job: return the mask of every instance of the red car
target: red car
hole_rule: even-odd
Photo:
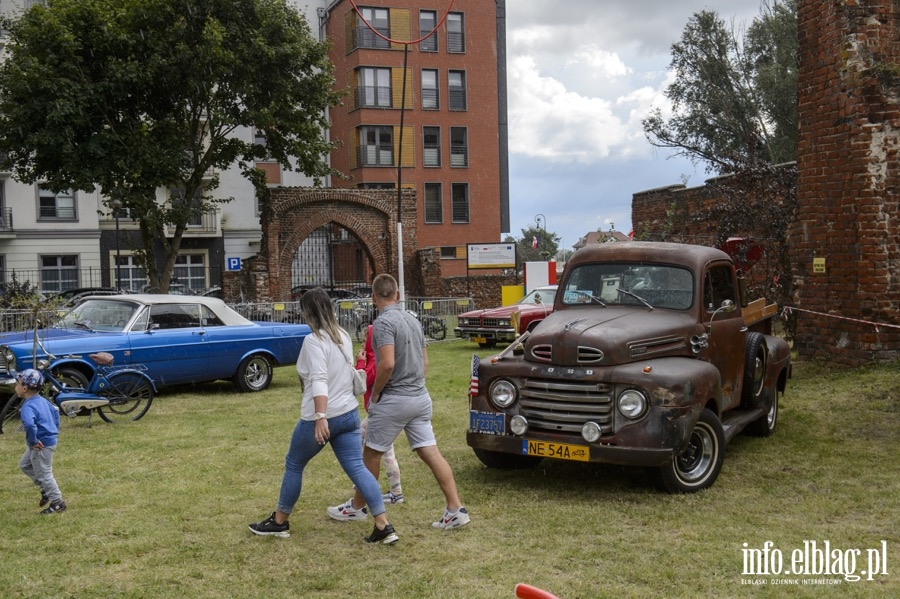
[[[556,285],[537,287],[515,304],[507,306],[483,310],[476,310],[461,314],[458,318],[458,325],[454,330],[457,337],[470,340],[485,348],[492,347],[499,343],[510,343],[527,330],[531,330],[553,310],[557,289]]]

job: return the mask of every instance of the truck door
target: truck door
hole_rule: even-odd
[[[740,404],[741,388],[744,366],[744,324],[739,308],[731,312],[717,311],[725,300],[730,300],[739,307],[738,290],[734,283],[733,270],[730,264],[712,264],[707,269],[703,283],[703,317],[708,324],[712,318],[709,337],[708,360],[717,367],[720,373],[723,393],[723,412]]]

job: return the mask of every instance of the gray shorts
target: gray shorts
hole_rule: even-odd
[[[410,446],[413,450],[423,447],[437,445],[431,422],[432,416],[432,402],[428,393],[417,397],[412,396],[382,395],[377,403],[370,405],[369,410],[365,445],[381,453],[389,450],[401,431],[405,431]]]

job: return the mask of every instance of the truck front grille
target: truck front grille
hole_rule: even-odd
[[[613,433],[613,385],[598,383],[533,379],[525,379],[521,389],[520,412],[529,422],[529,427],[558,432],[567,432],[580,434],[582,426],[589,421],[597,423],[604,435]]]

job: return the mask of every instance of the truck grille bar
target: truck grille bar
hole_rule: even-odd
[[[530,427],[557,432],[567,432],[580,434],[582,426],[587,422],[594,422],[599,425],[603,434],[613,434],[613,390],[612,385],[572,381],[543,380],[531,378],[524,380],[521,390],[520,413],[527,418]]]

